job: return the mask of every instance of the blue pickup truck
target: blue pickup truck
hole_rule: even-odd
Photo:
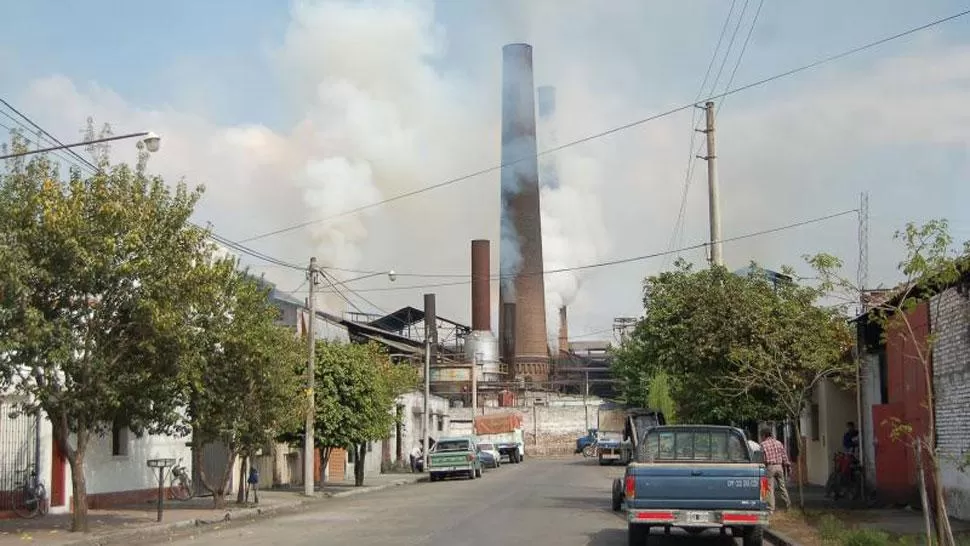
[[[768,525],[767,499],[768,482],[761,452],[751,451],[742,430],[731,427],[700,425],[671,425],[649,428],[636,446],[635,461],[627,466],[622,484],[621,499],[627,513],[629,546],[643,546],[652,527],[663,528],[668,534],[672,528],[681,528],[695,535],[714,528],[723,532],[730,529],[732,536],[743,537],[744,546],[762,546],[764,528]]]

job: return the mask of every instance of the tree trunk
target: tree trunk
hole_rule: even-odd
[[[798,446],[798,461],[792,461],[798,472],[796,477],[798,489],[799,503],[799,508],[803,513],[805,509],[804,494],[804,485],[803,487],[804,478],[801,471],[802,470],[801,461],[805,454],[806,446],[800,428],[800,416],[796,416],[793,420],[793,431],[796,437],[796,441]]]
[[[241,504],[245,503],[245,491],[247,479],[247,468],[250,462],[250,457],[248,455],[239,457],[241,461],[239,475],[239,484],[236,503]]]
[[[326,482],[326,470],[328,466],[330,457],[332,456],[333,447],[323,447],[319,448],[320,452],[320,477],[319,484],[321,488],[323,487]]]
[[[89,532],[88,511],[86,488],[86,481],[84,473],[84,461],[88,440],[90,434],[86,427],[79,426],[76,436],[77,440],[76,448],[71,449],[68,440],[69,431],[67,426],[66,417],[62,417],[54,428],[53,432],[54,440],[59,443],[62,451],[67,457],[72,474],[72,515],[71,532]]]
[[[357,453],[356,462],[354,470],[355,486],[359,487],[364,485],[365,469],[365,458],[367,451],[367,443],[362,443],[357,446]]]

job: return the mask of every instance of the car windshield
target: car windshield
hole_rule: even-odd
[[[491,451],[495,450],[495,448],[493,444],[485,443],[481,444],[478,444],[478,448],[483,451]]]
[[[702,461],[725,462],[749,462],[749,456],[739,436],[724,430],[663,430],[659,431],[654,429],[647,434],[644,441],[638,448],[638,459],[642,462],[665,461]]]
[[[438,452],[457,451],[469,451],[469,442],[465,440],[451,440],[449,441],[441,441],[434,446],[434,451]]]

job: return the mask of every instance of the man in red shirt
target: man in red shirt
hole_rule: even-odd
[[[786,475],[790,472],[791,463],[784,445],[773,437],[773,433],[767,429],[763,429],[760,434],[761,444],[767,469],[767,474],[769,485],[768,503],[770,512],[774,512],[776,503],[775,491],[777,490],[787,509],[791,509],[791,501],[787,490]]]

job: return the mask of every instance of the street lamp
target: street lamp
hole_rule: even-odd
[[[148,131],[101,138],[87,141],[61,145],[52,147],[2,155],[0,155],[0,159],[5,159],[58,150],[99,143],[140,137],[139,143],[144,145],[149,152],[157,152],[160,147],[160,136],[153,132]]]

